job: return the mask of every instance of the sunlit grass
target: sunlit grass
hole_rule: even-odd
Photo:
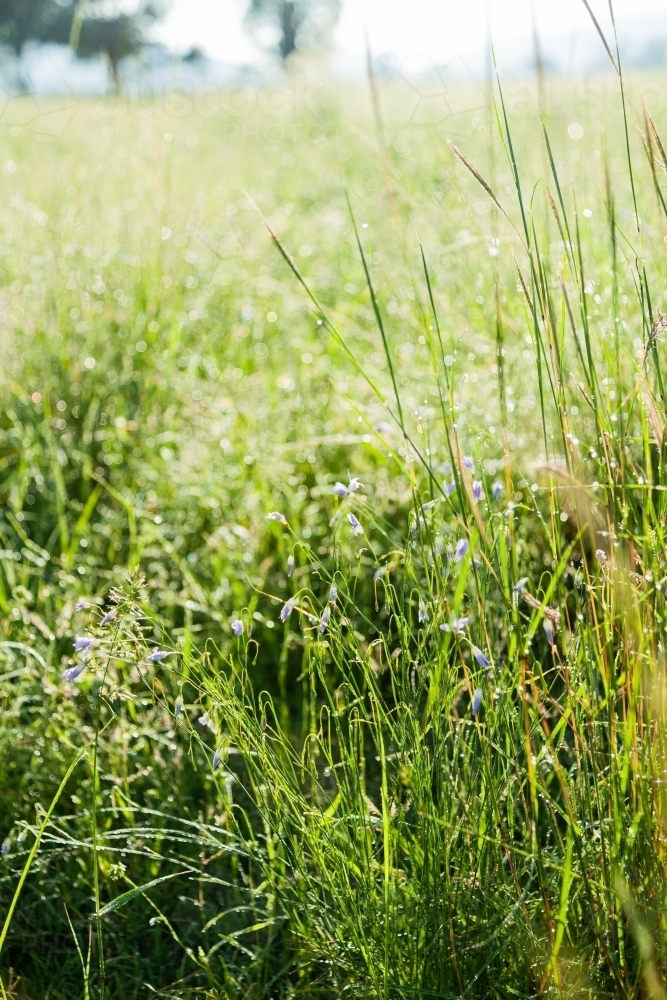
[[[19,101],[0,141],[4,198],[0,209],[1,571],[0,916],[4,921],[37,832],[67,767],[91,743],[54,808],[2,944],[0,966],[49,996],[215,996],[659,997],[665,972],[664,895],[664,402],[662,386],[665,211],[660,114],[652,131],[640,105],[650,80],[627,85],[636,216],[615,80],[544,83],[542,128],[530,87],[452,88],[430,105],[396,81],[379,91],[383,122],[374,121],[364,92],[327,89],[283,122],[258,110],[247,116],[128,103],[78,104],[58,134],[37,127]],[[655,157],[655,182],[638,129]]]

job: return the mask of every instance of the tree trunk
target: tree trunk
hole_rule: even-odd
[[[288,58],[296,49],[297,21],[297,14],[294,0],[282,0],[280,12],[280,18],[281,36],[279,48],[282,61],[285,62]]]
[[[107,49],[107,55],[109,62],[109,68],[111,77],[116,95],[121,94],[121,85],[118,60],[114,59],[110,51]]]

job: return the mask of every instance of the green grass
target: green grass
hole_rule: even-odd
[[[665,414],[661,304],[666,297],[667,181],[660,161],[651,171],[639,129],[659,161],[667,120],[658,109],[652,133],[640,106],[655,80],[633,79],[627,85],[630,171],[615,79],[580,84],[545,80],[543,126],[522,83],[488,93],[459,85],[437,106],[394,82],[380,90],[381,124],[362,88],[325,86],[283,119],[269,112],[277,93],[260,92],[257,110],[242,118],[228,93],[193,105],[114,101],[33,108],[27,99],[11,102],[0,138],[0,389],[3,398],[0,444],[0,840],[0,967],[8,997],[376,998],[663,997],[667,965],[665,911]],[[62,677],[85,657],[72,646],[77,635],[96,640],[76,681]],[[364,486],[341,497],[332,488],[354,477]]]

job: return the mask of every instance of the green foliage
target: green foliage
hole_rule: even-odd
[[[211,111],[201,125],[152,106],[146,121],[120,100],[78,107],[67,131],[47,144],[20,128],[0,139],[8,196],[0,209],[0,615],[0,918],[16,903],[0,954],[0,968],[23,979],[18,989],[55,996],[326,997],[660,997],[667,968],[665,897],[664,318],[663,120],[644,123],[649,159],[631,144],[636,215],[622,127],[606,114],[569,134],[564,123],[581,117],[563,85],[551,85],[567,117],[522,116],[513,95],[448,94],[450,125],[428,125],[398,89],[383,93],[382,151],[375,149],[358,93],[321,94],[316,112],[277,133],[275,119],[258,111],[243,124]]]

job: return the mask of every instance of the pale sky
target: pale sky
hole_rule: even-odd
[[[413,54],[426,56],[438,63],[446,62],[455,54],[467,56],[484,48],[489,24],[495,44],[510,50],[513,44],[528,43],[532,35],[531,0],[343,0],[343,12],[334,37],[339,58],[353,62],[365,52],[364,32],[366,28],[374,55],[392,55],[399,61]],[[211,57],[232,64],[254,62],[258,54],[243,30],[242,21],[247,4],[244,0],[173,0],[170,14],[157,30],[157,37],[174,50],[184,52],[197,44]],[[596,36],[581,0],[532,0],[540,36],[547,43],[550,38],[583,38],[590,44]],[[614,11],[621,27],[639,29],[649,39],[653,20],[657,15],[662,27],[667,21],[667,0],[614,0]],[[608,0],[589,0],[606,32],[610,25]]]

